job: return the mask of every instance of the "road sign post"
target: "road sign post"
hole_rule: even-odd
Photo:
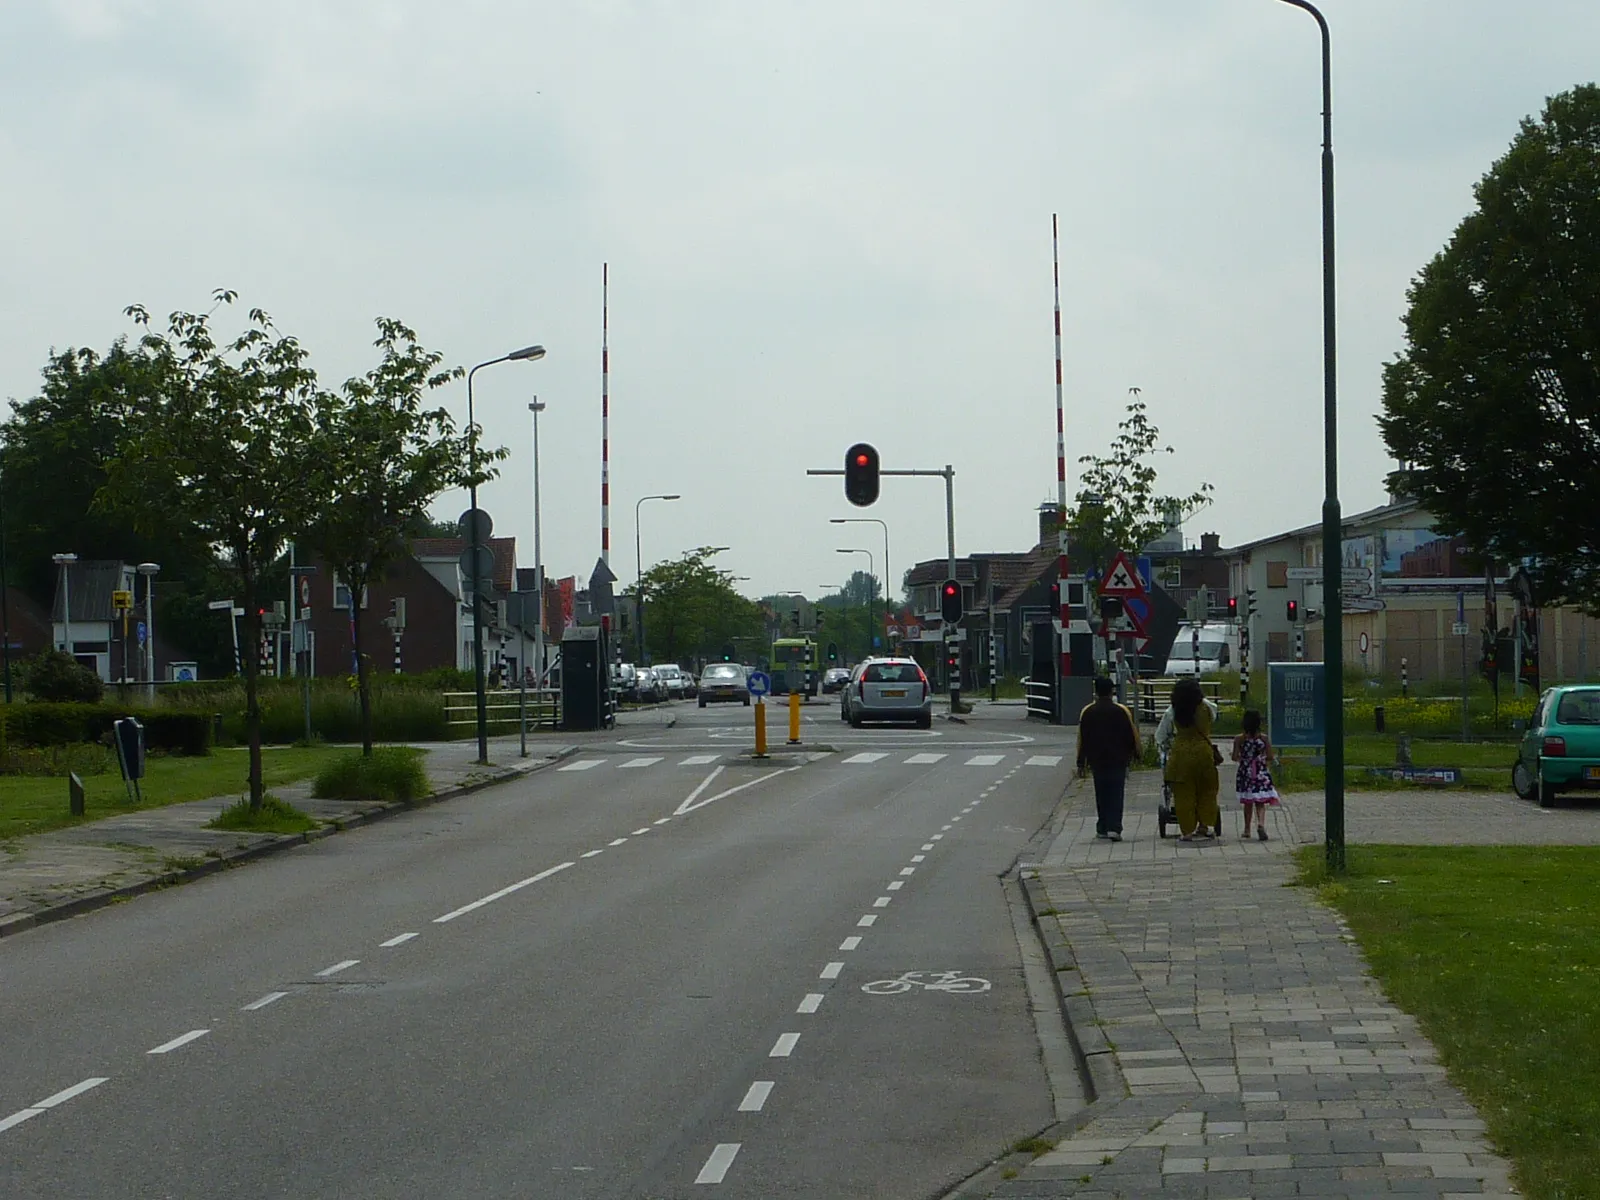
[[[755,745],[754,757],[762,759],[767,758],[766,709],[764,698],[770,691],[770,679],[763,671],[753,671],[747,679],[747,688],[754,699]]]

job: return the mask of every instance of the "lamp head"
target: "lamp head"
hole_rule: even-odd
[[[541,345],[531,345],[507,354],[508,361],[531,361],[542,359],[546,353],[545,348]]]

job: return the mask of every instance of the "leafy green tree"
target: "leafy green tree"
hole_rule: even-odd
[[[1410,286],[1405,350],[1384,367],[1381,431],[1390,452],[1402,464],[1390,482],[1434,513],[1440,532],[1463,536],[1475,549],[1504,562],[1528,559],[1542,602],[1572,601],[1600,613],[1600,507],[1589,501],[1600,457],[1600,88],[1590,83],[1548,99],[1539,121],[1525,118],[1509,149],[1475,187],[1476,208]]]
[[[1075,502],[1068,510],[1067,525],[1074,549],[1074,569],[1105,570],[1118,550],[1135,553],[1208,503],[1213,486],[1204,482],[1194,493],[1183,497],[1156,494],[1158,473],[1153,460],[1158,453],[1174,454],[1173,446],[1161,444],[1159,430],[1150,420],[1136,387],[1107,455],[1084,455],[1078,460],[1083,466]]]
[[[647,606],[644,629],[648,648],[653,662],[672,662],[698,655],[712,656],[724,642],[758,644],[765,635],[760,606],[736,592],[733,574],[712,564],[716,549],[704,547],[686,552],[680,558],[656,564],[643,574],[641,582]]]
[[[257,603],[267,598],[263,585],[287,539],[303,531],[318,500],[305,485],[312,476],[313,416],[318,393],[316,377],[298,340],[279,333],[265,312],[252,308],[244,331],[220,346],[212,332],[209,315],[173,312],[164,332],[146,332],[138,346],[161,382],[157,394],[133,415],[98,500],[110,511],[131,514],[137,528],[150,531],[175,520],[195,529],[206,542],[219,548],[238,589],[234,596],[244,609],[242,640],[251,809],[258,812],[262,804],[261,717],[258,693],[260,620]],[[151,331],[149,312],[137,304],[126,311],[139,326]],[[233,303],[235,292],[216,292],[219,307]]]
[[[85,667],[69,654],[56,648],[41,653],[24,665],[22,686],[36,701],[96,703],[103,698],[103,683],[95,672]]]
[[[319,501],[303,541],[340,575],[354,598],[385,577],[391,566],[405,555],[410,532],[428,519],[427,506],[446,488],[467,486],[471,475],[469,432],[458,434],[447,410],[423,405],[428,394],[461,375],[460,369],[438,371],[443,356],[420,346],[413,331],[397,321],[381,317],[377,322],[381,363],[364,376],[347,381],[340,392],[317,395],[307,488]],[[364,650],[365,621],[358,603],[351,613],[364,756],[373,753],[369,660]],[[479,481],[490,476],[482,465],[504,457],[506,451],[478,449]]]

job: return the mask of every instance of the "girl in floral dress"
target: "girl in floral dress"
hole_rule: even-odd
[[[1270,742],[1261,732],[1261,719],[1258,710],[1249,710],[1244,713],[1242,721],[1243,732],[1235,738],[1231,758],[1239,764],[1236,776],[1236,789],[1244,814],[1244,837],[1249,838],[1253,821],[1258,839],[1263,842],[1268,840],[1265,824],[1265,807],[1278,805],[1280,800],[1270,773],[1269,766],[1272,750]]]

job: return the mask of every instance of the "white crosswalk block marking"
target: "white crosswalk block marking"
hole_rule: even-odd
[[[905,765],[929,765],[937,763],[947,757],[946,753],[917,753],[905,760]]]
[[[599,759],[591,759],[587,760],[580,760],[559,768],[558,771],[584,771],[600,765],[605,760]]]
[[[643,756],[629,759],[619,765],[619,769],[628,769],[649,767],[662,761],[662,756]]]
[[[1062,755],[1036,755],[1029,757],[1026,761],[1027,766],[1056,768],[1062,760]]]
[[[1004,754],[977,754],[968,759],[965,765],[978,767],[993,766],[999,764],[1004,758]]]
[[[867,764],[874,763],[887,757],[885,753],[862,752],[843,760],[843,764]]]
[[[690,755],[679,762],[679,766],[696,766],[709,765],[715,762],[719,756],[715,754],[703,755]]]

